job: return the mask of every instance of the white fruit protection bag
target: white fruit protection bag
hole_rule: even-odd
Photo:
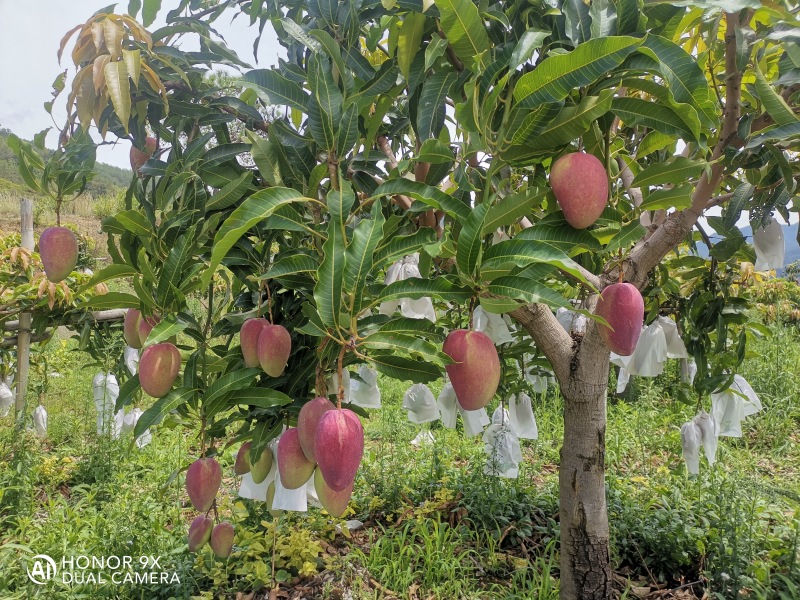
[[[533,440],[538,439],[538,429],[533,411],[531,398],[525,393],[511,394],[508,400],[508,405],[509,423],[519,438]]]
[[[139,350],[136,349],[129,346],[126,346],[123,352],[123,359],[126,366],[131,376],[135,376],[138,371],[138,366],[140,358]]]
[[[522,457],[519,439],[508,423],[492,423],[486,430],[483,435],[484,448],[488,456],[487,463],[483,471],[488,475],[497,476],[507,478],[518,478],[519,468]]]
[[[466,411],[458,404],[456,395],[450,382],[447,382],[442,389],[437,400],[437,406],[440,412],[442,423],[444,427],[451,429],[456,428],[457,414],[461,414],[464,430],[465,437],[473,437],[482,433],[485,427],[491,422],[485,407],[474,411]]]
[[[137,407],[132,409],[129,413],[125,414],[124,410],[120,410],[115,417],[122,416],[122,421],[120,429],[121,433],[133,432],[137,422],[143,413],[142,409]],[[147,445],[152,441],[152,436],[148,427],[136,440],[137,447],[141,449]]]
[[[4,417],[8,415],[14,403],[14,395],[8,382],[2,381],[0,384],[0,417]]]
[[[377,382],[378,374],[375,370],[363,364],[358,366],[358,375],[363,381],[350,377],[350,403],[365,408],[377,409],[381,407],[381,393]]]
[[[616,392],[620,395],[626,389],[631,375],[635,375],[647,377],[656,377],[662,374],[667,358],[676,359],[688,358],[688,354],[677,329],[676,323],[668,317],[659,316],[656,320],[642,330],[634,352],[629,356],[620,356],[612,352],[610,356],[610,363],[620,367],[620,372],[618,376]]]
[[[455,429],[457,421],[457,399],[451,383],[447,382],[443,387],[437,399],[437,404],[440,412],[440,416],[443,426],[449,429]]]
[[[47,434],[47,421],[48,417],[46,409],[43,405],[38,405],[33,411],[32,418],[36,435],[40,437],[45,437]]]
[[[685,423],[681,427],[681,438],[683,454],[687,469],[687,472],[691,475],[699,475],[699,453],[702,440],[702,432],[700,428],[693,419]]]
[[[504,319],[503,315],[486,312],[481,306],[477,306],[473,313],[473,324],[474,330],[485,333],[496,345],[512,342],[513,340],[509,326]]]
[[[712,417],[716,426],[717,436],[742,437],[742,430],[741,423],[748,416],[755,414],[763,409],[760,399],[748,382],[741,375],[736,375],[730,388],[724,392],[711,394],[712,404]]]
[[[344,392],[344,397],[342,401],[345,403],[351,403],[350,394],[352,385],[349,371],[347,369],[343,369],[343,374],[342,376]],[[338,373],[334,372],[327,378],[327,384],[328,392],[334,394],[338,394]]]
[[[97,414],[96,421],[96,429],[97,435],[101,435],[109,433],[115,438],[119,436],[119,430],[115,426],[115,420],[113,414],[116,402],[119,396],[119,384],[114,374],[101,372],[96,374],[93,380],[93,390],[94,402]]]
[[[417,299],[405,298],[384,302],[379,306],[379,313],[388,316],[393,315],[399,306],[404,317],[416,319],[427,319],[436,323],[436,315],[430,296]],[[412,278],[422,278],[419,269],[419,253],[407,256],[391,265],[387,270],[384,282],[385,285]]]
[[[433,395],[432,391],[424,384],[417,383],[410,386],[403,396],[402,408],[408,411],[408,418],[412,423],[421,424],[439,420],[440,414],[436,399]]]
[[[755,229],[753,237],[753,243],[756,255],[755,271],[781,270],[784,266],[785,256],[785,244],[783,228],[777,220],[771,219],[767,227]]]
[[[486,426],[490,424],[491,421],[485,408],[471,411],[464,410],[458,403],[457,405],[458,410],[461,415],[464,429],[465,436],[469,438],[481,434]]]
[[[556,314],[556,318],[565,330],[569,333],[573,332],[578,333],[584,333],[587,325],[587,317],[571,310],[562,307],[557,309]]]

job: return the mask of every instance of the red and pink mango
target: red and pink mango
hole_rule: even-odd
[[[213,458],[202,458],[193,462],[187,470],[186,479],[186,489],[192,504],[198,512],[206,513],[211,509],[221,484],[222,478],[222,470],[218,462]]]
[[[362,425],[357,415],[348,409],[326,411],[321,417],[315,433],[315,453],[321,474],[329,488],[335,492],[342,492],[353,483],[363,455],[364,445],[364,434]]]
[[[594,155],[581,152],[575,152],[561,156],[552,166],[550,174],[550,185],[567,222],[576,229],[584,229],[595,223],[607,205],[609,189],[609,179],[604,166]]]
[[[492,340],[485,333],[469,330],[460,329],[450,332],[443,345],[443,352],[452,358],[455,362],[446,366],[446,371],[450,379],[459,404],[465,410],[478,410],[489,404],[496,392],[501,376],[501,368],[496,348]]]
[[[595,314],[603,318],[610,327],[603,325],[598,325],[599,334],[610,350],[621,356],[630,356],[635,349],[641,332],[644,320],[644,303],[640,292],[635,286],[629,283],[617,283],[603,289],[598,300],[595,310]]]
[[[168,342],[148,346],[142,353],[139,364],[139,378],[142,389],[151,396],[158,398],[165,396],[171,389],[178,375],[181,364],[181,356],[177,347]]]
[[[72,231],[64,227],[51,227],[44,230],[39,239],[39,252],[47,279],[53,283],[57,283],[67,278],[76,267],[78,256],[78,239]]]

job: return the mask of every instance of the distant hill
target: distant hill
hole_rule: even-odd
[[[123,169],[103,163],[98,162],[95,166],[95,176],[87,187],[87,192],[94,197],[116,194],[120,190],[128,187],[133,173],[129,170]],[[28,191],[18,171],[16,157],[6,143],[6,139],[13,132],[0,126],[0,191],[8,191],[14,193],[24,193]]]
[[[798,242],[798,229],[800,222],[787,225],[783,225],[784,238],[785,242],[785,260],[784,264],[787,265],[800,260],[800,245]],[[740,229],[747,241],[752,244],[753,238],[752,228],[748,226]],[[699,242],[697,245],[699,254],[704,257],[708,257],[708,251],[706,245]],[[714,236],[710,236],[713,242],[719,241]],[[782,274],[782,271],[777,274]]]

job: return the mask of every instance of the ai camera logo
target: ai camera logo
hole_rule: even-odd
[[[27,568],[27,575],[32,582],[38,585],[43,585],[48,581],[56,576],[57,572],[57,567],[55,561],[48,555],[39,554],[33,557],[33,568]]]

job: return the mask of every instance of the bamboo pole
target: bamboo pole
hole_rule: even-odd
[[[26,406],[25,397],[27,389],[30,360],[31,331],[32,319],[31,312],[21,313],[18,324],[17,349],[16,393],[15,406],[15,416],[17,427],[22,430],[25,425],[25,410]],[[21,246],[32,253],[34,249],[33,210],[33,201],[27,198],[21,198],[20,203],[21,233]]]
[[[124,319],[127,309],[108,309],[110,310],[96,311],[89,313],[92,319],[96,322],[112,322],[125,320]],[[4,331],[17,331],[20,329],[21,319],[16,321],[8,321],[3,326]],[[60,324],[68,325],[77,321],[78,319],[83,317],[83,315],[76,315],[75,319]]]

